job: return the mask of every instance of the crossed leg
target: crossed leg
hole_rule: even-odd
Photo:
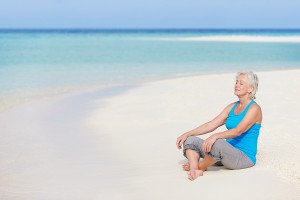
[[[188,177],[188,179],[193,180],[194,180],[200,176],[202,176],[204,172],[205,171],[206,171],[209,166],[210,166],[217,162],[212,158],[209,156],[205,156],[203,160],[199,163],[200,156],[199,155],[197,152],[191,149],[187,149],[186,152],[186,157],[187,157],[189,162],[185,164],[183,164],[183,169],[187,171]]]

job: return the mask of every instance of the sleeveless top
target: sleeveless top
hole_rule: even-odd
[[[230,143],[231,145],[240,150],[249,157],[254,164],[256,163],[257,145],[258,138],[261,126],[261,124],[254,124],[253,126],[249,128],[246,132],[242,133],[241,135],[234,138],[227,139],[226,141]],[[235,109],[239,103],[239,101],[235,103],[235,104],[231,110],[226,121],[226,128],[229,130],[233,128],[236,128],[237,126],[242,120],[246,114],[250,106],[254,103],[256,103],[253,99],[242,112],[242,113],[238,114],[234,114]]]

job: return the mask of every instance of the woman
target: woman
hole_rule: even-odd
[[[220,114],[210,121],[200,126],[195,129],[185,133],[178,137],[176,144],[179,149],[181,149],[183,144],[183,152],[189,162],[183,165],[184,170],[188,171],[188,177],[190,180],[194,180],[200,176],[202,176],[204,171],[206,171],[208,167],[214,164],[221,164],[230,169],[241,169],[254,166],[256,162],[257,142],[262,120],[262,112],[260,106],[254,101],[256,92],[258,87],[258,80],[257,75],[252,72],[239,72],[236,77],[236,80],[234,94],[238,97],[239,101],[229,104]],[[228,130],[223,132],[218,132],[213,134],[204,141],[196,136],[208,133],[225,124]],[[204,159],[199,163],[200,157]]]

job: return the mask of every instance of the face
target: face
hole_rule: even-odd
[[[249,84],[249,82],[247,76],[243,74],[241,74],[241,76],[240,74],[236,80],[234,94],[239,97],[247,95],[249,95],[249,94],[253,89]]]

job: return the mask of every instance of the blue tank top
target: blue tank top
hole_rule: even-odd
[[[227,139],[227,140],[231,145],[240,150],[248,156],[254,164],[256,163],[257,145],[258,138],[261,126],[261,124],[254,124],[254,125],[241,135],[234,138]],[[234,114],[234,111],[239,102],[239,101],[235,103],[235,104],[231,110],[226,121],[226,128],[229,130],[233,128],[236,128],[237,126],[242,120],[246,114],[249,108],[256,101],[252,100],[242,112],[242,113],[238,114]]]

